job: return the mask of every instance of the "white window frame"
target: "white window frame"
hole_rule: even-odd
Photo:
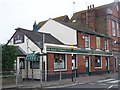
[[[96,67],[95,65],[95,69],[102,69],[102,56],[98,56],[101,57],[101,66],[100,67]],[[95,59],[96,59],[96,58],[95,57]]]
[[[120,32],[119,23],[117,21],[116,26],[117,32],[117,36],[120,37]]]
[[[117,4],[116,9],[118,12],[119,10],[119,6]]]
[[[112,35],[115,36],[116,36],[116,23],[113,19],[112,21]]]
[[[64,71],[68,70],[67,69],[67,55],[65,54],[64,53],[65,57],[65,68],[63,69],[64,68],[60,69],[55,69],[54,67],[54,71],[61,71],[59,70]],[[61,53],[53,53],[56,54],[63,54]],[[55,60],[54,59],[54,61],[55,61]]]
[[[105,39],[105,43],[104,46],[105,50],[108,50],[108,39]]]
[[[100,44],[101,44],[100,40],[101,38],[100,37],[96,37],[96,49],[100,50]],[[99,46],[99,47],[98,48],[98,46]]]
[[[85,48],[89,49],[90,48],[90,36],[86,35],[84,37],[85,44]],[[89,47],[86,47],[86,43],[89,43],[88,46]],[[86,37],[87,37],[88,38],[86,38]],[[87,42],[86,40],[87,39]]]

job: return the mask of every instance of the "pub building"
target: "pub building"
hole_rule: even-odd
[[[55,79],[59,79],[59,78],[59,74],[55,74],[61,71],[62,75],[61,78],[70,78],[71,76],[72,70],[76,70],[76,76],[85,75],[91,75],[108,73],[113,72],[113,65],[112,52],[110,48],[111,46],[111,39],[109,36],[102,34],[96,32],[88,28],[82,28],[78,25],[74,23],[63,23],[50,19],[38,30],[37,27],[36,23],[34,24],[33,29],[34,30],[29,30],[21,28],[16,28],[16,31],[7,43],[7,45],[12,45],[16,46],[17,50],[19,53],[16,60],[16,70],[17,72],[22,71],[22,78],[25,79],[41,79],[41,74],[43,80],[50,80],[50,77],[54,77],[52,76],[58,77],[58,78]]]

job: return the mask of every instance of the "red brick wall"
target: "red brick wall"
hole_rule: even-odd
[[[90,37],[90,48],[91,48],[95,49],[96,47],[96,37],[92,35]]]
[[[55,72],[54,71],[54,54],[50,53],[48,53],[48,69],[49,73]]]
[[[78,32],[77,34],[78,36],[77,40],[78,38],[78,47],[83,48],[85,47],[85,43],[83,38],[81,37],[84,37],[84,34]]]
[[[90,56],[90,66],[91,64],[90,68],[91,72],[94,72],[95,70],[95,56]]]
[[[83,55],[78,55],[78,73],[81,73],[86,72],[85,63],[85,58],[84,60]]]
[[[67,56],[67,71],[70,72],[72,71],[72,57],[69,53]]]

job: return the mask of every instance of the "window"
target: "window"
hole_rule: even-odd
[[[20,58],[19,61],[19,69],[25,69],[25,62],[24,58]]]
[[[108,48],[108,41],[109,40],[105,39],[105,44],[104,44],[105,46],[105,50],[109,49]]]
[[[30,61],[30,69],[39,69],[39,61]]]
[[[112,35],[115,36],[116,36],[116,30],[115,26],[116,22],[114,21],[112,21]]]
[[[117,11],[119,11],[119,6],[116,6]]]
[[[95,67],[102,67],[102,63],[101,56],[95,56]]]
[[[118,22],[116,23],[117,27],[116,25],[117,31],[117,36],[120,37],[120,33],[119,24]]]
[[[54,69],[56,70],[62,68],[60,69],[65,69],[65,54],[54,54]]]
[[[85,48],[89,48],[90,46],[90,41],[89,36],[85,36]]]
[[[19,44],[24,42],[24,35],[17,35],[15,36],[14,36],[13,40],[14,38],[14,44]]]
[[[96,37],[96,48],[99,49],[100,49],[100,37]]]
[[[107,10],[107,14],[112,14],[112,11],[109,7]]]

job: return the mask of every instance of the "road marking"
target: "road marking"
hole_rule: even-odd
[[[108,89],[109,89],[113,87],[113,85],[112,85],[107,88]]]
[[[91,84],[96,84],[94,83],[88,83]]]
[[[102,84],[102,83],[99,85],[105,85],[107,84]]]
[[[116,80],[114,79],[108,79],[104,80],[97,81],[99,82],[102,83],[100,82],[105,82],[113,80]]]
[[[86,83],[79,83],[81,85]]]
[[[117,80],[108,82],[106,83],[116,83],[120,82],[120,80]]]

